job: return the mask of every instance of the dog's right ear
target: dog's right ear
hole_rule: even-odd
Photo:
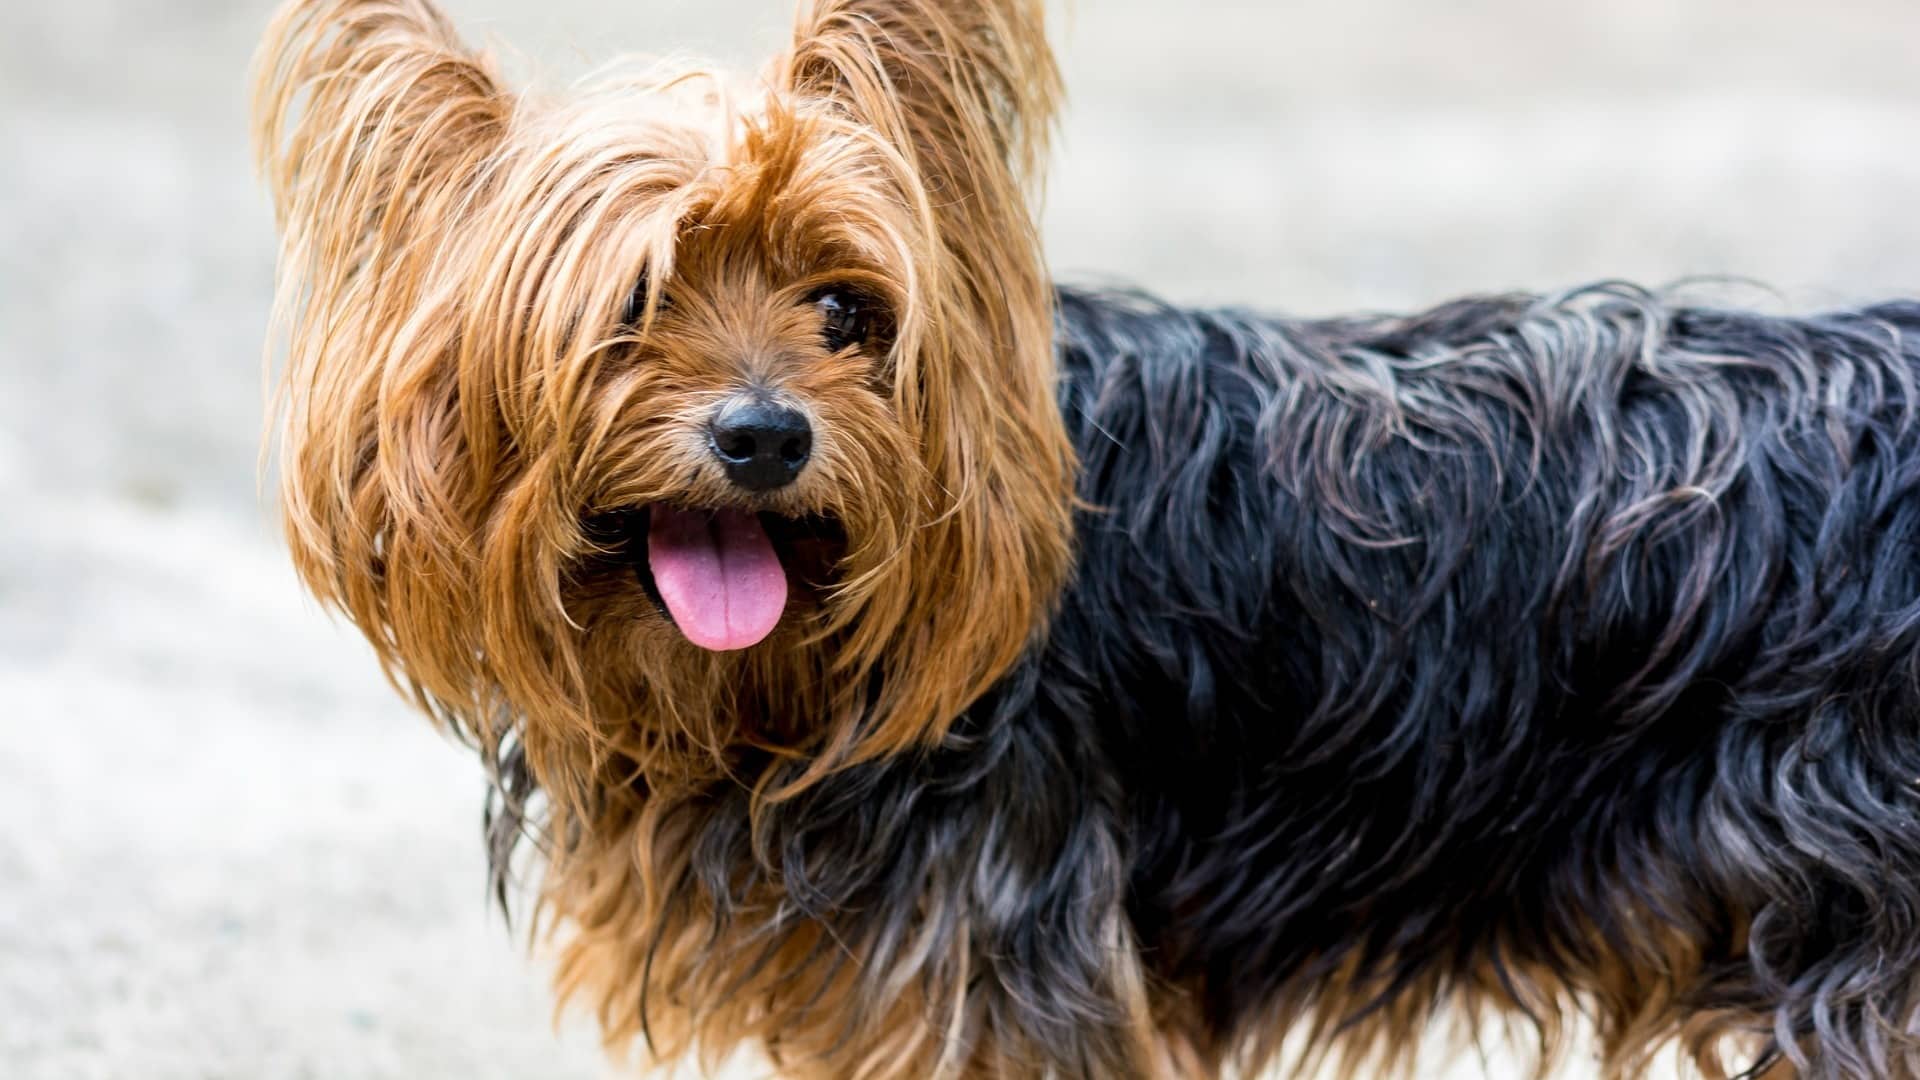
[[[447,209],[434,204],[457,199],[503,133],[510,106],[487,59],[464,48],[444,15],[427,0],[289,0],[274,18],[256,58],[253,125],[258,163],[270,186],[282,231],[306,235],[322,247],[304,254],[355,263],[405,234],[409,217]]]
[[[476,607],[478,496],[489,480],[473,411],[461,409],[458,301],[446,284],[454,241],[470,232],[489,170],[504,141],[513,108],[487,60],[462,47],[445,17],[426,0],[291,0],[275,17],[256,60],[253,124],[259,163],[270,186],[281,235],[277,320],[288,346],[279,402],[283,507],[294,564],[322,601],[341,607],[371,639],[390,675],[412,687],[421,703],[461,724],[482,713],[479,647],[459,615]]]

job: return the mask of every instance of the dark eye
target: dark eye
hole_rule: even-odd
[[[644,274],[638,281],[626,300],[622,312],[621,321],[624,326],[637,327],[645,310],[649,280]],[[657,304],[656,313],[665,311],[671,306],[667,297],[663,293]]]
[[[811,299],[822,320],[822,335],[827,348],[834,353],[852,346],[864,343],[872,336],[877,306],[850,289],[831,287],[815,293]]]

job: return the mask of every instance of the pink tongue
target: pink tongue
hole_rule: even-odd
[[[714,651],[740,650],[762,641],[779,621],[786,602],[787,582],[780,561],[755,515],[737,510],[683,511],[656,504],[651,509],[648,556],[657,589],[679,629],[692,644]]]

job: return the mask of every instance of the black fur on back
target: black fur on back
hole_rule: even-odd
[[[1062,672],[1099,699],[1093,731],[1126,792],[1133,923],[1163,974],[1200,985],[1208,1021],[1230,1032],[1308,971],[1345,961],[1388,971],[1390,987],[1432,968],[1465,972],[1490,955],[1555,969],[1605,964],[1593,951],[1644,947],[1648,918],[1664,918],[1726,970],[1700,1008],[1772,1009],[1792,1041],[1819,1035],[1824,1067],[1882,1076],[1892,1031],[1914,1034],[1920,943],[1920,447],[1915,429],[1920,303],[1803,320],[1670,308],[1653,295],[1612,286],[1558,298],[1469,300],[1407,319],[1301,323],[1174,310],[1145,300],[1064,294],[1061,319],[1066,408],[1085,466],[1080,572],[1048,645]],[[1735,955],[1738,918],[1752,920],[1744,955]]]
[[[1335,1021],[1497,976],[1522,1010],[1540,1007],[1519,973],[1625,970],[1678,987],[1674,1010],[1757,1017],[1756,1061],[1785,1053],[1810,1076],[1887,1076],[1920,1064],[1920,302],[1801,319],[1692,309],[1623,285],[1554,296],[1469,299],[1409,318],[1303,321],[1177,309],[1137,296],[1061,291],[1058,324],[1062,408],[1082,458],[1078,572],[1042,644],[959,724],[942,752],[846,769],[751,825],[745,788],[719,787],[697,810],[693,889],[727,918],[728,899],[772,878],[792,901],[778,919],[822,921],[876,972],[890,972],[928,917],[970,942],[984,1006],[989,1029],[1020,1031],[1066,1075],[1092,1074],[1119,1026],[1098,916],[1122,910],[1153,984],[1181,996],[1208,1038],[1223,1048],[1284,1022],[1336,977],[1363,991]],[[1698,979],[1659,970],[1679,941],[1699,963]]]

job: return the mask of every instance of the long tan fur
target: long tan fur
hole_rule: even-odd
[[[791,50],[738,99],[711,72],[655,71],[554,103],[516,97],[427,0],[294,0],[276,18],[259,57],[254,134],[281,226],[281,473],[287,533],[302,579],[364,630],[390,674],[435,718],[489,752],[520,746],[549,801],[543,905],[562,951],[561,991],[593,1007],[615,1048],[644,1032],[661,1057],[760,1041],[796,1070],[823,1076],[1021,1075],[1019,1047],[997,1046],[966,996],[966,941],[927,941],[829,965],[797,960],[833,944],[805,925],[770,943],[716,939],[687,878],[687,802],[749,752],[809,762],[797,779],[756,791],[767,812],[833,769],[930,744],[1040,633],[1069,569],[1072,455],[1053,401],[1050,291],[1028,205],[1059,91],[1036,0],[821,0],[802,5]],[[808,478],[780,496],[779,510],[837,517],[849,538],[834,584],[775,643],[739,654],[701,654],[643,613],[645,597],[593,575],[595,513],[665,499],[724,499],[697,459],[688,419],[746,379],[770,380],[813,405],[822,430]],[[886,298],[893,322],[884,351],[826,356],[794,300],[822,281],[852,282]],[[1109,921],[1119,998],[1138,1024],[1120,1060],[1146,1054],[1144,990],[1119,911]],[[645,317],[624,324],[621,305],[641,280]],[[851,970],[891,967],[854,990]]]

